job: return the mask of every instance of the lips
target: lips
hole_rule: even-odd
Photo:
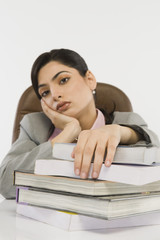
[[[70,102],[65,101],[63,102],[58,103],[57,108],[56,107],[57,111],[63,112],[61,111],[66,111],[69,107],[70,106]]]

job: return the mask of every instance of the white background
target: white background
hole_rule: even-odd
[[[129,97],[133,105],[134,111],[140,114],[146,121],[151,129],[155,131],[160,138],[160,127],[159,129],[160,115],[159,105],[160,99],[159,89],[160,71],[160,0],[150,0],[50,0],[0,0],[0,91],[0,109],[1,113],[0,132],[0,162],[8,151],[11,145],[12,131],[15,113],[18,101],[22,93],[30,84],[30,69],[35,58],[43,52],[56,48],[68,48],[77,51],[86,61],[90,69],[96,77],[97,81],[109,83],[121,88]]]

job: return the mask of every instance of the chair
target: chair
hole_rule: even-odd
[[[96,94],[96,107],[102,109],[102,108],[109,113],[113,112],[114,111],[127,112],[131,112],[133,111],[131,103],[129,99],[123,91],[116,87],[112,85],[104,83],[97,83]],[[25,90],[20,99],[18,105],[15,118],[12,137],[12,144],[18,138],[20,129],[20,122],[24,115],[29,113],[42,111],[41,107],[40,102],[33,89],[31,85],[30,87]]]

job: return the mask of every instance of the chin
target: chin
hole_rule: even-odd
[[[70,111],[65,111],[67,112],[63,113],[64,115],[78,119],[78,115],[80,114],[74,112],[74,113]]]

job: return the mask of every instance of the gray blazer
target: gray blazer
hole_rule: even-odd
[[[52,145],[48,140],[50,131],[52,124],[50,120],[42,113],[32,113],[26,115],[22,120],[20,126],[20,134],[17,140],[12,146],[10,150],[2,162],[0,169],[0,193],[6,198],[15,198],[15,186],[13,186],[13,176],[14,170],[27,170],[32,171],[34,170],[35,160],[44,158],[48,159],[52,158]],[[130,127],[139,132],[144,140],[137,143],[133,146],[160,146],[158,138],[152,131],[148,129],[147,125],[144,121],[138,114],[130,112],[115,112],[114,115],[113,124],[117,124],[126,126]]]

